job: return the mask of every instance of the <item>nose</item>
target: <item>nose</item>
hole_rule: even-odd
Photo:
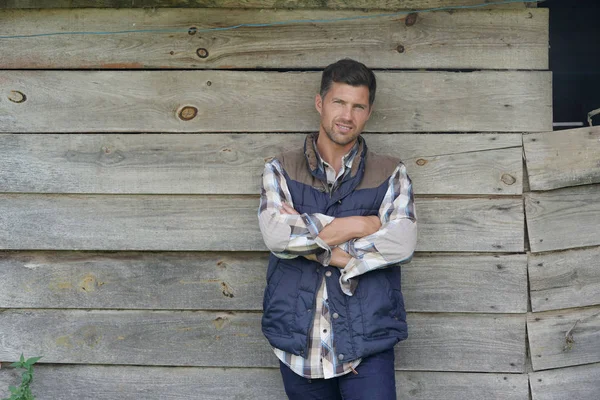
[[[349,121],[352,119],[352,108],[351,106],[347,106],[343,108],[342,117],[343,118]]]

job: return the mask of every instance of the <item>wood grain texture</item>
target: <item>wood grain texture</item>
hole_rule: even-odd
[[[408,314],[410,338],[398,346],[396,351],[397,363],[403,369],[413,370],[491,372],[524,372],[525,354],[525,315],[455,314],[442,313],[438,314]],[[433,356],[434,362],[428,361]]]
[[[431,8],[461,6],[473,6],[482,4],[482,0],[345,0],[221,0],[217,1],[211,0],[4,0],[0,5],[0,9],[5,8],[99,8],[105,7],[112,8],[180,7],[189,8],[201,7],[244,8],[320,8],[343,9],[382,9],[391,10],[402,9],[415,10]],[[485,5],[485,8],[524,8],[526,3],[520,2],[499,5]]]
[[[597,400],[600,389],[600,364],[591,364],[587,365],[532,373],[529,374],[533,400],[561,400],[566,399],[589,400]]]
[[[525,195],[525,205],[527,225],[532,252],[538,252],[599,245],[600,241],[599,227],[600,223],[600,185],[590,185],[577,187],[560,189],[548,192],[532,192]]]
[[[402,284],[406,307],[411,311],[444,312],[523,313],[527,311],[527,294],[526,255],[491,256],[433,255],[435,256],[416,255],[411,263],[402,268]]]
[[[540,370],[600,362],[600,306],[586,308],[554,311],[528,314],[527,327],[532,360],[534,370]],[[567,347],[566,335],[570,330],[573,342]]]
[[[182,400],[221,400],[225,398],[240,400],[252,400],[256,399],[277,400],[285,398],[281,376],[278,370],[273,368],[228,368],[166,367],[59,365],[36,365],[33,389],[37,400],[139,400],[142,394],[145,400],[159,400],[175,398]],[[419,400],[478,400],[482,399],[513,400],[527,400],[528,384],[527,375],[517,374],[488,374],[441,372],[422,372],[398,371],[395,376],[398,399]],[[0,397],[9,394],[2,391],[10,385],[20,382],[20,377],[14,370],[2,369],[0,373]]]
[[[600,126],[524,135],[523,142],[531,190],[548,190],[571,186],[600,183]]]
[[[535,255],[531,253],[528,262],[531,301],[531,305],[534,312],[595,305],[600,305],[600,247],[573,250]]]
[[[441,372],[409,371],[396,372],[397,398],[411,400],[479,400],[483,399],[496,400],[528,400],[527,380],[523,374],[486,374]]]
[[[268,255],[264,253],[136,253],[132,252],[110,253],[68,252],[0,252],[0,308],[39,308],[154,309],[250,310],[262,311],[262,301]],[[406,309],[410,311],[439,312],[522,313],[527,311],[526,255],[486,256],[429,255],[417,254],[410,264],[403,266],[403,290]]]
[[[305,134],[175,134],[171,135],[151,134],[117,134],[89,135],[67,134],[32,134],[24,135],[0,134],[0,192],[131,194],[141,193],[164,194],[259,194],[265,159],[286,150],[301,149],[304,143]],[[365,138],[370,149],[376,152],[398,156],[405,162],[417,194],[496,194],[517,195],[522,193],[522,151],[519,134],[434,134],[428,135],[396,134],[384,135],[366,134]]]
[[[360,60],[372,68],[435,69],[548,69],[548,9],[440,12],[421,14],[413,26],[405,26],[405,14],[392,17],[375,17],[381,12],[276,10],[174,9],[145,10],[141,9],[111,9],[43,10],[10,10],[0,14],[1,35],[31,35],[58,32],[136,32],[107,35],[61,35],[0,40],[0,69],[86,69],[245,68],[322,68],[344,56]],[[342,23],[296,23],[266,27],[244,27],[232,30],[202,32],[202,30],[247,24],[299,21],[334,20],[344,18]],[[199,58],[197,48],[207,49],[208,57]],[[199,31],[194,36],[187,33],[192,26]],[[28,49],[26,53],[14,50],[15,45]]]
[[[39,132],[246,132],[302,132],[315,130],[318,126],[318,114],[314,108],[314,98],[319,86],[320,72],[172,71],[0,71],[0,132]],[[377,72],[378,89],[372,116],[366,127],[366,132],[497,132],[548,131],[552,129],[551,73],[526,71],[477,71],[467,73],[445,72]],[[193,119],[186,121],[179,118],[179,113],[186,107],[197,107],[198,113]],[[189,118],[193,112],[185,112]]]
[[[266,250],[258,226],[257,217],[258,197],[193,196],[183,195],[166,196],[130,195],[44,195],[14,194],[0,196],[0,249],[25,250],[177,250],[216,251],[247,251]],[[478,199],[417,199],[416,204],[419,221],[419,240],[417,251],[523,252],[523,207],[520,199]]]
[[[0,312],[0,342],[5,343],[0,349],[0,359],[15,359],[20,353],[42,355],[45,363],[117,364],[138,365],[236,367],[275,367],[278,361],[260,330],[261,313],[248,313],[189,311],[161,311],[5,310]],[[396,368],[400,369],[442,371],[496,372],[523,372],[525,353],[525,315],[481,314],[468,315],[454,314],[416,314],[408,314],[410,338],[397,346]]]

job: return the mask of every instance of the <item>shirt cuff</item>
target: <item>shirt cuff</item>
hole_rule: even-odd
[[[330,264],[331,258],[331,249],[329,245],[320,238],[318,236],[314,238],[316,244],[324,250],[320,252],[316,253],[316,257],[319,263],[320,263],[324,266],[328,266]]]
[[[342,292],[349,296],[353,295],[358,285],[358,278],[353,277],[357,275],[356,273],[357,265],[355,265],[361,261],[355,258],[351,258],[351,259],[341,271],[341,275],[339,280]]]

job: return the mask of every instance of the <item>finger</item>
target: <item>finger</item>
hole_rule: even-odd
[[[283,203],[283,207],[284,207],[287,213],[292,214],[299,214],[293,207],[286,203]]]

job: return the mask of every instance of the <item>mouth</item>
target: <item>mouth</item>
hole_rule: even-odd
[[[339,131],[343,132],[341,133],[346,133],[351,131],[352,130],[352,126],[350,125],[338,123],[335,124]]]

